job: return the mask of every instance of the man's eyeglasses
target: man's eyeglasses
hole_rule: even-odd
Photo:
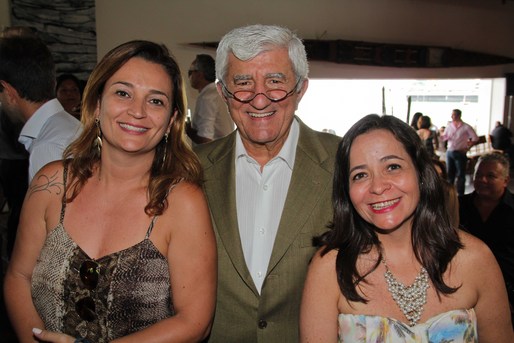
[[[241,90],[231,93],[222,81],[219,81],[226,95],[227,96],[236,100],[242,103],[249,103],[259,95],[263,95],[269,100],[273,102],[279,102],[285,99],[291,95],[295,92],[301,80],[299,78],[294,87],[289,91],[282,89],[269,89],[264,93],[256,93],[250,90]]]
[[[189,69],[188,72],[188,76],[191,76],[193,72],[195,72],[199,70],[197,69]]]
[[[95,290],[98,284],[99,277],[100,271],[100,265],[94,261],[90,260],[85,260],[81,265],[79,271],[80,278],[85,288],[91,291]],[[96,319],[96,308],[94,299],[90,296],[82,298],[76,302],[75,307],[77,314],[83,319],[87,321],[92,321]]]

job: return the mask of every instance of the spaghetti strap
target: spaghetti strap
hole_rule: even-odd
[[[155,215],[152,219],[146,234],[145,239],[147,239],[149,238],[154,226],[155,222],[157,218],[157,215]],[[174,187],[184,179],[182,178],[180,178],[177,182],[171,185],[167,192],[166,197],[167,198]]]
[[[67,176],[67,172],[68,168],[67,163],[64,163],[63,178],[63,187],[64,189],[61,204],[61,211],[60,215],[59,224],[63,225],[63,221],[66,207],[66,190]]]
[[[151,223],[150,223],[149,227],[145,236],[145,239],[149,239],[151,233],[153,229],[156,219],[157,219],[157,215],[155,215],[152,219]]]

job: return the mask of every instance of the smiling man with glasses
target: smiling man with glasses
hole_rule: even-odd
[[[204,185],[216,232],[218,248],[218,291],[216,313],[209,342],[298,342],[298,324],[301,295],[309,261],[316,249],[312,243],[312,238],[324,232],[332,216],[330,199],[334,161],[339,137],[310,129],[294,114],[308,86],[308,65],[304,46],[300,39],[288,29],[276,26],[254,25],[235,29],[225,35],[218,46],[216,60],[216,74],[218,91],[225,101],[237,128],[235,132],[217,141],[195,148],[204,168]]]

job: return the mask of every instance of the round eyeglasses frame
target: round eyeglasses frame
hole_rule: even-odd
[[[265,93],[257,93],[249,91],[237,91],[233,93],[229,91],[225,84],[221,81],[218,81],[222,86],[224,93],[230,98],[242,103],[249,103],[255,99],[259,95],[263,95],[269,100],[273,102],[278,102],[282,101],[293,94],[296,90],[299,84],[302,79],[299,78],[294,87],[288,92],[286,90],[278,89],[271,89],[267,91],[280,91],[284,93],[284,95],[280,97],[276,98],[272,98]],[[243,92],[254,93],[251,97],[247,99],[242,99],[237,96],[237,93],[241,93],[239,92]]]

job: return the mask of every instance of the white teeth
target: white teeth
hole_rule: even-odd
[[[375,210],[380,210],[384,208],[388,207],[398,202],[399,200],[400,199],[396,199],[388,201],[385,202],[372,204],[371,207]]]
[[[254,118],[262,118],[270,116],[275,112],[259,113],[250,113],[249,111],[249,115]]]
[[[125,129],[140,132],[144,132],[148,130],[145,128],[137,127],[124,123],[120,123],[120,126]]]

